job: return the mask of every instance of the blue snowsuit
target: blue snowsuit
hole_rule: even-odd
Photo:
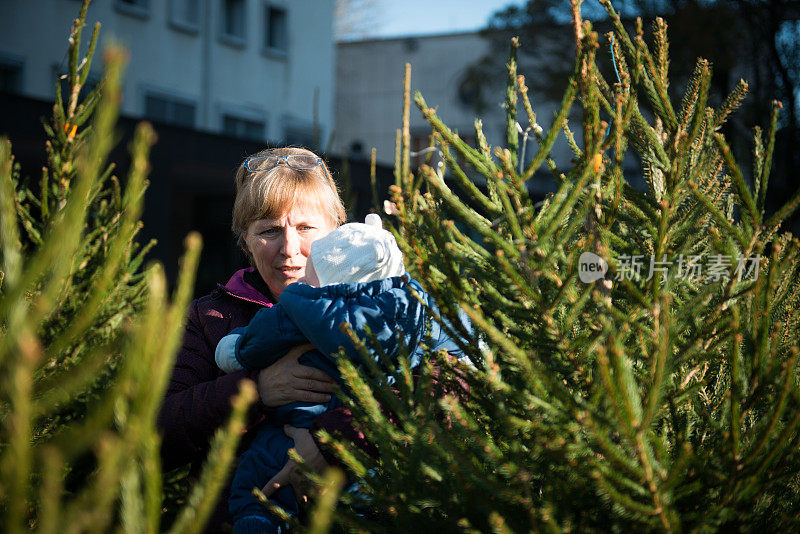
[[[318,288],[300,283],[291,284],[282,291],[279,304],[259,310],[247,327],[235,329],[231,334],[238,334],[233,347],[237,361],[246,369],[261,369],[274,363],[295,346],[309,342],[318,349],[305,353],[299,363],[321,369],[343,386],[335,360],[341,346],[352,363],[359,364],[363,358],[340,328],[341,323],[348,323],[360,339],[366,339],[365,326],[374,335],[387,355],[396,363],[401,340],[409,349],[411,368],[420,366],[422,353],[420,343],[426,335],[426,322],[431,326],[427,339],[431,350],[445,350],[457,356],[462,351],[434,320],[429,322],[425,308],[412,294],[411,289],[429,306],[435,310],[435,304],[416,281],[406,275],[363,283],[336,284]],[[283,524],[268,512],[252,494],[253,487],[262,488],[288,461],[288,450],[294,446],[293,440],[284,434],[282,429],[285,424],[308,429],[316,417],[326,411],[342,405],[341,401],[333,395],[326,404],[295,402],[276,408],[268,423],[258,431],[249,449],[242,455],[233,479],[229,506],[236,534],[256,532],[285,532]],[[293,491],[288,485],[273,494],[272,499],[287,511],[297,513],[297,506]],[[469,323],[465,317],[462,322],[467,328]]]

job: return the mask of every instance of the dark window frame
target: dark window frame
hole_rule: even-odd
[[[129,2],[124,0],[114,0],[114,8],[119,12],[134,17],[142,19],[148,19],[151,15],[151,11],[150,0],[133,0]]]
[[[24,85],[25,65],[24,60],[0,55],[0,68],[4,73],[1,78],[4,82],[0,86],[0,93],[20,95],[24,93]],[[15,83],[16,87],[4,87],[6,84],[5,71],[11,72],[14,71],[12,75],[16,77]]]
[[[297,146],[301,146],[314,151],[314,124],[301,118],[290,115],[284,115],[282,118],[282,126],[283,130],[281,138],[286,145]]]
[[[247,36],[247,2],[244,0],[221,0],[220,5],[219,36],[220,42],[233,47],[244,48],[246,44]],[[229,5],[234,2],[240,6],[241,11],[240,15],[241,35],[229,31]]]
[[[192,21],[180,16],[177,11],[178,4],[175,2],[180,2],[180,7],[184,7],[186,2],[191,0],[169,0],[167,16],[169,25],[176,30],[195,35],[199,33],[203,19],[202,0],[195,0],[196,14],[196,21]]]
[[[278,56],[284,56],[288,54],[290,44],[289,25],[289,12],[288,8],[282,5],[266,1],[263,5],[263,29],[262,50],[266,53]],[[273,25],[277,19],[282,23],[282,27],[276,30]]]
[[[197,129],[197,116],[198,106],[196,101],[165,92],[154,90],[145,90],[143,98],[143,115],[146,119],[165,124],[193,129]],[[166,106],[166,111],[162,114],[152,112],[151,104],[149,104],[150,98],[154,101],[159,101]],[[182,112],[190,111],[191,115],[191,121],[186,121],[180,118],[178,114]],[[188,108],[183,110],[179,107]]]
[[[229,111],[223,111],[221,114],[221,132],[225,135],[247,140],[262,142],[266,141],[267,122],[265,118],[255,118],[251,116],[245,116]],[[245,130],[250,127],[260,128],[258,135],[254,131],[249,133]],[[237,124],[232,128],[227,127],[231,122]]]

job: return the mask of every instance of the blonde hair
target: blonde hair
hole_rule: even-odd
[[[272,219],[279,218],[292,209],[300,201],[313,205],[328,217],[333,226],[337,227],[346,221],[346,213],[336,185],[324,161],[313,169],[294,169],[282,162],[267,170],[251,172],[244,166],[248,158],[239,167],[235,175],[236,193],[232,216],[232,229],[240,246],[252,263],[252,258],[245,242],[246,232],[252,222],[261,219]],[[265,149],[249,157],[266,156],[306,155],[317,156],[312,152],[302,148],[290,148]]]

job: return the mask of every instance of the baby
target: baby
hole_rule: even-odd
[[[425,337],[431,351],[445,350],[456,356],[462,352],[436,321],[430,321],[426,305],[435,310],[435,304],[416,281],[407,276],[400,251],[392,234],[383,229],[379,215],[369,214],[364,223],[351,223],[343,225],[311,245],[306,267],[306,278],[283,289],[279,304],[260,310],[246,327],[235,329],[218,343],[215,356],[218,365],[225,373],[243,369],[261,369],[274,363],[295,346],[310,342],[317,348],[300,357],[300,363],[321,369],[343,385],[335,362],[340,349],[358,366],[363,358],[340,327],[344,322],[350,325],[358,337],[365,339],[367,329],[374,335],[386,354],[396,364],[401,345],[408,347],[411,369],[420,365],[423,351],[420,343]],[[232,484],[229,506],[236,534],[284,531],[282,522],[267,512],[251,492],[254,487],[260,488],[275,476],[288,461],[288,450],[296,444],[283,431],[284,425],[308,429],[317,416],[342,404],[335,396],[325,404],[294,402],[275,409],[266,425],[259,430],[249,448],[241,457]],[[297,504],[291,486],[285,486],[275,492],[271,498],[288,512],[297,512]],[[426,333],[426,322],[431,324]]]

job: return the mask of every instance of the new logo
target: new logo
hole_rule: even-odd
[[[580,255],[578,264],[579,270],[579,279],[585,283],[590,283],[604,278],[605,273],[608,271],[608,264],[605,259],[591,252],[585,252]]]

